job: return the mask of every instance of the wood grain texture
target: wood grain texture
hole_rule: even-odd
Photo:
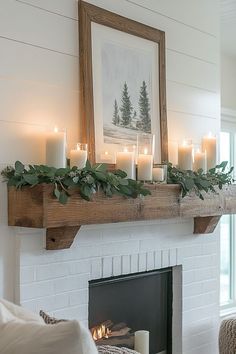
[[[92,49],[91,26],[92,22],[118,30],[145,39],[153,41],[159,45],[159,85],[160,117],[161,157],[162,161],[168,161],[168,141],[167,120],[166,97],[166,76],[165,53],[165,33],[162,31],[108,11],[80,0],[79,3],[79,41],[80,63],[80,111],[81,133],[82,131],[81,141],[88,143],[89,158],[91,162],[95,163],[95,143],[94,120],[93,87],[92,62]]]
[[[113,223],[143,220],[152,220],[176,218],[195,218],[194,233],[208,233],[213,232],[221,215],[236,213],[236,185],[229,186],[225,188],[217,194],[204,194],[204,201],[193,195],[188,196],[183,199],[180,196],[180,187],[177,185],[149,185],[152,194],[144,198],[130,199],[119,196],[115,196],[108,198],[100,193],[94,196],[93,200],[89,202],[82,199],[77,193],[73,192],[67,204],[65,205],[59,204],[57,200],[53,195],[53,186],[49,185],[39,185],[32,188],[27,187],[17,190],[13,187],[9,188],[8,195],[9,215],[8,220],[9,226],[17,226],[39,228],[47,228],[47,246],[51,249],[57,249],[66,247],[72,243],[72,239],[76,236],[77,229],[82,225]]]
[[[54,250],[65,249],[70,248],[74,240],[74,239],[80,228],[80,226],[75,226],[69,227],[71,226],[67,227],[64,227],[48,228],[46,232],[46,249],[49,250]]]
[[[194,234],[206,234],[213,233],[220,220],[221,216],[209,216],[205,217],[198,217],[194,218]]]

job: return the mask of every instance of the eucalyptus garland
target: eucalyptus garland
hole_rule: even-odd
[[[116,170],[112,172],[108,171],[106,164],[95,164],[93,167],[88,160],[84,169],[78,169],[77,167],[69,168],[60,168],[58,169],[44,165],[32,165],[26,166],[19,161],[17,161],[14,168],[10,166],[6,167],[1,173],[8,186],[13,186],[19,189],[24,186],[35,186],[41,184],[53,184],[54,188],[53,193],[60,203],[66,204],[72,190],[76,190],[83,199],[90,201],[96,192],[101,191],[108,197],[112,197],[115,193],[127,197],[136,198],[139,196],[146,196],[151,194],[150,190],[144,187],[142,183],[128,178],[125,172],[120,170]],[[168,163],[168,175],[167,184],[179,184],[181,187],[181,194],[183,198],[190,193],[195,193],[200,199],[204,200],[204,192],[210,192],[217,193],[218,189],[222,189],[224,185],[230,185],[233,181],[232,174],[233,166],[227,172],[227,160],[223,162],[205,173],[200,168],[197,172],[190,170],[182,170]]]
[[[224,185],[229,185],[234,181],[232,175],[233,169],[235,168],[231,167],[227,172],[227,168],[228,162],[224,161],[210,170],[206,173],[201,169],[197,171],[187,170],[182,170],[175,167],[174,168],[172,164],[168,164],[168,179],[167,183],[172,184],[180,184],[182,192],[181,193],[183,197],[192,192],[196,194],[200,199],[204,200],[203,192],[210,192],[217,193],[217,189],[222,189]]]
[[[88,202],[96,192],[101,191],[108,197],[112,197],[112,195],[117,194],[132,198],[136,198],[141,195],[144,196],[151,194],[149,190],[143,187],[143,183],[127,178],[126,172],[119,170],[108,172],[106,164],[95,164],[93,167],[88,160],[84,169],[78,169],[77,167],[69,168],[61,168],[57,169],[53,167],[49,167],[45,165],[30,165],[26,167],[19,161],[17,161],[14,168],[9,166],[0,173],[9,186],[14,186],[18,189],[24,186],[30,186],[32,187],[41,184],[54,184],[54,189],[53,193],[60,203],[66,204],[72,190],[77,190],[80,196]]]

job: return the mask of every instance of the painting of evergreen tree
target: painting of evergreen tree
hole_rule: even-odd
[[[121,114],[121,120],[120,125],[124,127],[130,127],[131,125],[133,108],[129,94],[128,90],[128,86],[126,82],[125,81],[121,97],[121,104],[120,108]]]
[[[115,98],[114,106],[114,110],[112,123],[117,126],[119,126],[120,122],[119,110],[118,107],[117,101]]]
[[[143,50],[138,51],[124,45],[112,43],[104,43],[102,54],[102,96],[103,100],[102,104],[103,110],[102,114],[103,118],[103,138],[104,144],[135,144],[138,132],[151,133],[155,127],[152,124],[152,117],[157,111],[156,99],[153,101],[153,74],[152,69],[153,63],[153,59],[150,55],[150,53]]]
[[[151,125],[150,106],[149,99],[147,90],[147,86],[145,81],[143,81],[140,91],[139,104],[139,120],[137,124],[137,127],[140,128],[138,129],[147,133],[151,133]]]
[[[146,83],[144,80],[140,89],[139,106],[139,115],[137,118],[137,112],[134,110],[129,93],[128,86],[127,82],[124,83],[123,89],[121,95],[121,102],[120,107],[118,106],[117,99],[115,99],[114,108],[113,118],[112,123],[116,126],[118,126],[130,129],[142,131],[146,133],[151,133],[151,125],[150,106]],[[119,110],[121,113],[121,118],[119,115]]]

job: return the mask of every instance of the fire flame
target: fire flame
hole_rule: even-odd
[[[103,338],[108,338],[110,333],[111,333],[111,330],[108,328],[103,324],[93,329],[92,330],[92,336],[95,341],[96,341]]]

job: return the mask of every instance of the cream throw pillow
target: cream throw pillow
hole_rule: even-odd
[[[0,354],[97,354],[97,350],[95,345],[88,330],[83,327],[78,321],[72,321],[62,322],[55,325],[46,325],[40,317],[22,308],[0,299]]]

